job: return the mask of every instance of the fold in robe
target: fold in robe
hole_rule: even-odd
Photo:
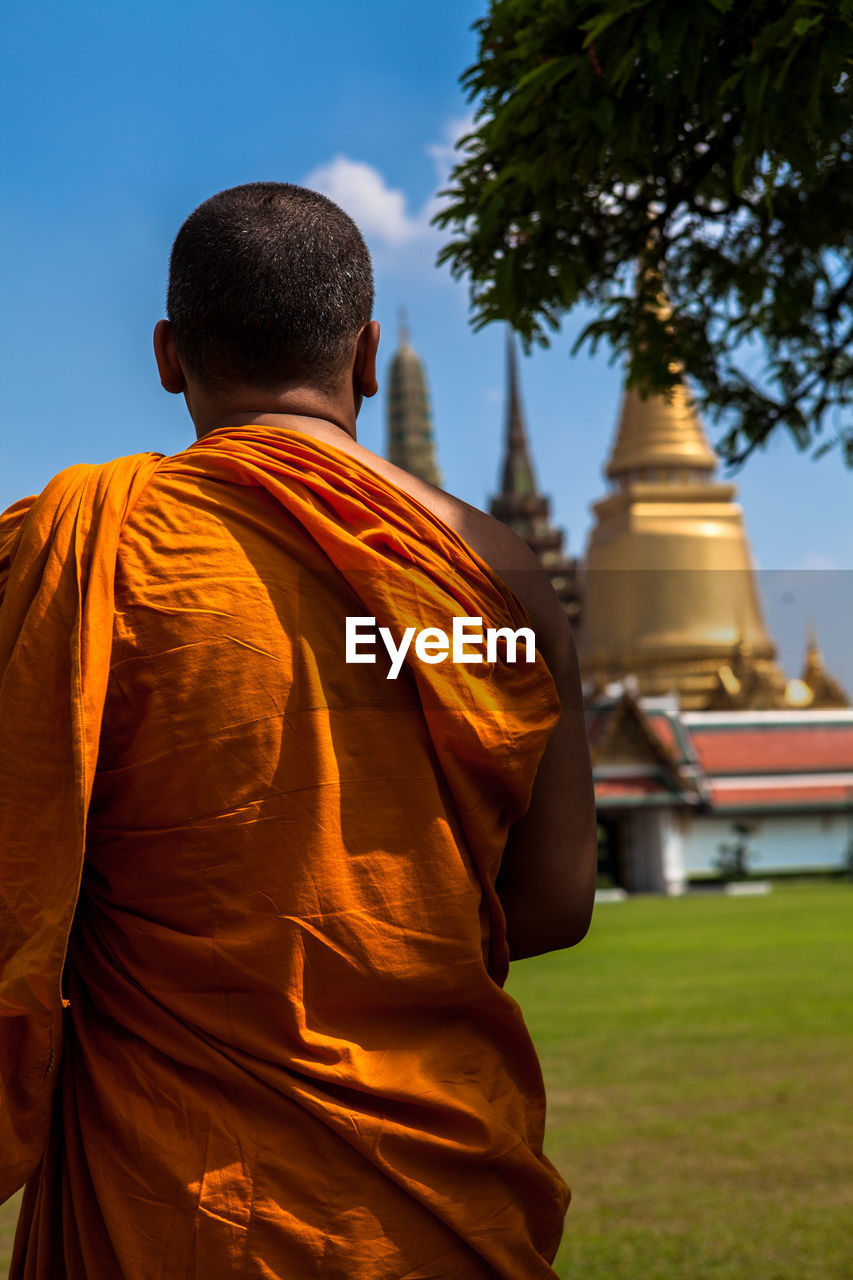
[[[380,641],[374,665],[345,663],[345,617],[369,615],[399,638],[406,626],[450,628],[455,614],[514,629],[531,623],[515,597],[459,537],[410,496],[344,452],[302,435],[254,426],[216,431],[170,459],[143,454],[99,467],[73,467],[0,518],[0,664],[0,1071],[0,1197],[27,1181],[11,1274],[14,1279],[183,1280],[187,1277],[273,1277],[297,1280],[530,1280],[551,1275],[569,1192],[543,1153],[544,1102],[540,1069],[518,1007],[502,988],[508,964],[504,919],[494,886],[509,825],[526,810],[538,762],[559,710],[545,663],[425,664],[411,652],[396,681]]]

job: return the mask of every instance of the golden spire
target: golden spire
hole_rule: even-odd
[[[786,701],[793,706],[807,706],[819,708],[846,707],[850,705],[846,693],[837,680],[827,672],[823,655],[813,626],[808,626],[807,643],[803,666],[799,679],[789,680],[786,692]]]
[[[669,370],[679,378],[668,394],[660,393],[644,396],[635,388],[625,389],[616,438],[605,470],[607,477],[618,482],[625,476],[650,479],[685,478],[685,471],[699,473],[698,479],[709,478],[716,469],[717,460],[700,421],[691,395],[683,380],[681,365],[669,364]],[[669,320],[671,313],[658,268],[641,263],[638,272],[638,294],[646,285],[650,298],[647,310],[664,322]],[[650,251],[655,251],[650,237]]]
[[[616,438],[606,468],[607,477],[616,481],[632,475],[638,478],[665,480],[669,478],[685,479],[685,471],[699,472],[698,478],[709,477],[716,468],[716,459],[703,429],[688,389],[680,381],[668,396],[657,394],[644,399],[635,388],[627,389],[624,394]]]

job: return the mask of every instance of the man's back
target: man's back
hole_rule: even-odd
[[[199,441],[172,459],[147,454],[68,470],[0,517],[0,1177],[0,1197],[27,1183],[12,1267],[12,1280],[216,1280],[231,1275],[299,1280],[551,1280],[568,1190],[543,1155],[544,1103],[539,1067],[518,1009],[501,988],[510,959],[574,944],[588,927],[595,872],[595,824],[578,673],[568,624],[537,560],[507,529],[363,451],[354,438],[362,398],[375,394],[378,340],[369,252],[352,220],[324,196],[284,183],[252,183],[213,195],[186,219],[172,247],[165,319],[154,326],[155,355],[163,388],[184,396]],[[537,655],[500,646],[478,664],[441,651],[460,618],[497,633],[536,632]],[[348,655],[347,619],[381,632],[372,654]],[[391,667],[384,648],[409,641],[408,653]]]
[[[494,886],[510,818],[523,807],[556,709],[551,681],[542,666],[409,666],[393,681],[386,663],[345,665],[345,618],[370,614],[389,627],[450,625],[452,611],[515,627],[526,620],[510,596],[430,514],[368,469],[322,444],[257,427],[218,433],[160,466],[131,513],[119,541],[114,639],[98,766],[90,809],[86,868],[67,966],[68,1010],[61,1096],[38,1196],[30,1192],[31,1237],[61,1220],[71,1277],[285,1276],[385,1280],[415,1277],[547,1276],[565,1208],[566,1188],[541,1153],[543,1106],[539,1068],[518,1010],[501,989],[507,954]],[[13,1276],[67,1274],[23,1266]]]

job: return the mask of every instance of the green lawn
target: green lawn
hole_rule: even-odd
[[[549,1154],[575,1189],[557,1271],[566,1280],[852,1280],[853,1257],[853,885],[817,883],[779,886],[766,898],[637,899],[598,907],[589,938],[577,949],[513,965],[510,988],[522,1005],[539,1050],[549,1092]],[[11,1228],[15,1213],[10,1204],[0,1210],[0,1232]],[[0,1235],[0,1254],[11,1243]]]
[[[589,938],[577,949],[514,965],[509,987],[522,1005],[541,1057],[549,1095],[548,1154],[574,1188],[574,1198],[556,1268],[563,1280],[846,1280],[853,1278],[853,885],[827,883],[779,886],[766,898],[637,899],[598,906]]]
[[[22,1193],[18,1194],[0,1208],[0,1271],[5,1275],[8,1271],[17,1218],[18,1209]]]

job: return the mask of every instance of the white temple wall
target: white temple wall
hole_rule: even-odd
[[[736,839],[734,823],[743,820],[755,825],[748,839],[748,866],[751,874],[758,875],[800,870],[810,871],[839,869],[845,865],[848,847],[853,839],[853,813],[830,812],[828,813],[750,816],[690,815],[685,818],[682,839],[683,870],[687,876],[715,873],[721,844],[730,844]]]
[[[684,864],[684,822],[682,814],[673,810],[661,810],[661,817],[663,873],[667,894],[680,894],[686,890],[686,874]]]

